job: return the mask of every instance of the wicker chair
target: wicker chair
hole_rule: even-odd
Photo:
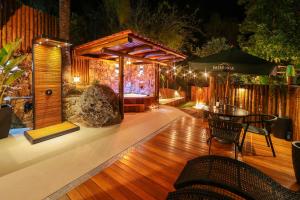
[[[271,130],[274,123],[277,119],[277,117],[273,115],[259,114],[253,114],[249,115],[244,118],[244,122],[243,126],[244,130],[242,140],[239,149],[242,153],[242,150],[244,142],[247,132],[251,132],[266,136],[265,137],[266,141],[268,147],[271,147],[273,157],[276,157],[276,155],[271,138]]]
[[[211,134],[209,138],[208,137],[209,149],[209,153],[210,155],[212,139],[215,138],[216,138],[227,141],[225,142],[227,143],[233,143],[235,146],[235,160],[237,157],[237,148],[239,144],[239,140],[241,131],[242,129],[242,125],[239,123],[226,120],[216,119],[218,118],[208,119],[209,125],[209,127],[211,131]]]
[[[203,190],[210,192],[217,193],[225,198],[240,199],[269,200],[300,200],[300,192],[292,191],[280,185],[267,175],[253,167],[240,161],[225,157],[217,156],[203,156],[192,160],[187,163],[174,185],[179,196],[183,196],[185,198],[174,198],[175,193],[169,195],[170,199],[197,199],[195,196],[198,189],[201,194]],[[189,189],[193,194],[184,196],[184,191],[186,194]]]
[[[234,199],[230,197],[225,195],[210,191],[201,189],[188,188],[184,188],[173,192],[170,192],[168,195],[167,200],[232,200]]]

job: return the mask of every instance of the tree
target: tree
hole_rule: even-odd
[[[155,40],[172,48],[180,50],[184,49],[187,45],[191,44],[189,40],[191,39],[194,32],[201,32],[201,30],[197,28],[198,21],[193,13],[188,16],[181,13],[178,10],[175,6],[165,1],[158,2],[157,5],[146,1],[139,0],[135,1],[125,0],[102,0],[95,3],[86,5],[82,4],[80,12],[86,13],[84,16],[72,14],[72,28],[71,26],[72,34],[70,35],[81,35],[81,37],[85,37],[84,41],[95,39],[107,35],[126,29],[130,29]],[[81,34],[82,30],[86,30],[84,34]],[[78,37],[73,39],[78,40]]]
[[[69,40],[70,24],[70,0],[59,0],[59,37],[62,39]]]
[[[201,57],[205,57],[210,55],[218,53],[221,51],[226,50],[232,47],[227,43],[227,40],[223,37],[219,38],[213,38],[201,47],[202,48],[197,47],[194,53],[196,55]]]
[[[239,40],[240,46],[246,51],[257,56],[277,63],[286,64],[290,63],[295,64],[300,63],[300,0],[258,0],[254,1],[248,0],[239,0],[239,3],[245,6],[246,10],[246,17],[240,28],[241,36],[240,34]]]
[[[213,13],[210,18],[208,22],[204,25],[204,29],[206,37],[209,39],[214,38],[218,38],[223,37],[231,44],[237,44],[237,39],[239,32],[238,21],[237,19],[227,18],[221,18],[220,14],[216,13]]]

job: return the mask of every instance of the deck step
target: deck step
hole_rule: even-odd
[[[59,124],[53,125],[46,127],[34,130],[30,130],[25,132],[25,137],[33,144],[35,144],[41,142],[57,137],[76,131],[80,130],[80,127],[70,122],[66,121],[64,122]]]

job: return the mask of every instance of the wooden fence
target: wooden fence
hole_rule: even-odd
[[[56,38],[58,37],[58,18],[44,13],[38,10],[22,4],[19,0],[1,0],[0,3],[0,48],[5,44],[18,38],[22,38],[23,40],[21,50],[29,52],[32,47],[32,41],[35,37],[43,34],[49,36]]]
[[[71,62],[71,75],[72,77],[79,76],[80,78],[80,85],[88,85],[89,83],[89,61],[88,59],[84,59],[80,57],[75,56],[74,52],[72,53]]]
[[[291,118],[293,123],[293,140],[300,140],[300,87],[294,86],[290,86],[282,85],[284,86],[266,85],[247,85],[239,86],[231,85],[229,91],[229,95],[225,98],[225,84],[220,84],[216,83],[209,86],[210,90],[208,93],[209,98],[209,104],[214,105],[217,99],[225,101],[226,98],[230,104],[243,108],[247,110],[251,113],[259,113],[259,112],[276,115],[281,117],[285,116]],[[193,89],[192,91],[198,91],[197,89]]]

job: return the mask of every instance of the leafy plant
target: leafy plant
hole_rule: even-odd
[[[26,57],[26,55],[20,55],[16,56],[14,55],[16,50],[18,49],[20,45],[22,40],[18,39],[15,41],[4,45],[2,49],[0,49],[0,101],[2,104],[5,93],[6,95],[6,90],[19,78],[23,75],[23,71],[18,68],[18,65],[23,62]]]
[[[286,68],[286,76],[289,76],[294,77],[296,74],[295,69],[293,65],[288,65]]]

